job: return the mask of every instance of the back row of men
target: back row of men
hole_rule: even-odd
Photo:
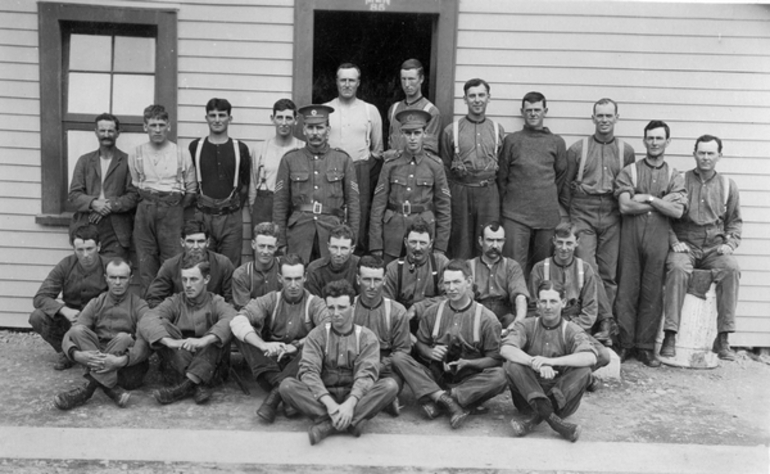
[[[660,364],[651,352],[663,305],[662,282],[673,289],[667,293],[664,356],[675,351],[675,334],[688,276],[693,267],[713,268],[719,296],[719,334],[714,349],[724,358],[732,358],[726,334],[734,331],[739,272],[732,253],[740,241],[742,223],[736,183],[716,174],[714,167],[721,156],[722,142],[706,134],[695,143],[696,169],[682,176],[664,162],[671,131],[663,121],[652,121],[643,130],[647,156],[635,164],[633,147],[613,136],[619,108],[613,100],[603,98],[594,105],[595,134],[566,149],[565,141],[542,125],[548,108],[544,95],[532,91],[522,99],[523,130],[505,136],[501,126],[485,117],[491,87],[482,79],[471,79],[463,87],[468,114],[439,133],[439,111],[420,93],[424,74],[418,60],[407,60],[401,67],[401,82],[406,98],[390,107],[390,150],[382,152],[381,120],[375,107],[356,98],[361,70],[347,63],[337,70],[339,97],[327,105],[302,107],[306,145],[292,137],[297,112],[290,100],[277,101],[272,114],[277,134],[254,152],[251,170],[248,146],[228,136],[232,108],[225,99],[212,99],[206,107],[209,136],[191,143],[189,152],[168,141],[169,115],[158,105],[145,111],[145,127],[151,139],[127,156],[114,147],[119,125],[113,116],[96,117],[101,149],[78,160],[70,194],[78,209],[75,223],[88,221],[99,226],[104,254],[125,255],[130,241],[131,209],[138,202],[133,232],[143,287],[151,301],[151,283],[165,273],[157,269],[179,253],[178,237],[186,209],[206,225],[214,250],[228,256],[234,267],[240,263],[243,205],[248,193],[254,221],[278,224],[277,246],[308,261],[329,256],[329,232],[338,225],[346,222],[355,234],[352,244],[390,262],[402,255],[406,229],[418,219],[429,225],[433,253],[470,259],[484,223],[499,220],[506,239],[501,251],[528,274],[535,263],[550,256],[556,227],[564,215],[577,225],[578,254],[602,280],[597,289],[599,339],[608,340],[614,312],[618,319],[621,359],[633,355],[649,365]]]

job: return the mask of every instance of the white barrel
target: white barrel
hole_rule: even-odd
[[[676,355],[672,357],[663,357],[659,354],[664,336],[664,330],[665,314],[662,319],[655,345],[655,356],[664,364],[671,366],[700,369],[710,369],[718,366],[718,356],[712,350],[713,343],[717,335],[717,306],[715,284],[712,283],[705,295],[705,300],[689,293],[686,294],[681,313],[680,326],[676,338]]]

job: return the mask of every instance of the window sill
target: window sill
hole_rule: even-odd
[[[60,214],[39,214],[35,216],[35,222],[40,225],[46,226],[57,227],[69,227],[72,219],[73,213],[71,212],[65,212]]]

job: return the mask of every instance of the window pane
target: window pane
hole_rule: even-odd
[[[129,153],[135,148],[139,145],[148,141],[148,135],[144,133],[130,133],[126,132],[119,135],[117,142],[117,147],[126,153]]]
[[[71,113],[92,113],[96,114],[110,110],[110,74],[83,73],[69,73],[69,86],[67,111]]]
[[[115,45],[115,63],[114,68],[115,72],[133,72],[154,73],[155,69],[155,38],[134,37],[116,36]]]
[[[115,74],[113,86],[113,108],[112,113],[118,115],[143,115],[144,108],[153,103],[154,99],[155,81],[154,76],[136,75],[123,75]]]
[[[78,158],[99,148],[99,144],[93,131],[67,130],[68,154],[68,163],[67,186],[71,183],[72,177]],[[149,140],[145,133],[121,133],[118,138],[117,143],[118,148],[126,153],[130,153],[135,147]]]
[[[72,34],[70,38],[70,48],[69,69],[74,70],[97,71],[110,71],[112,59],[111,52],[111,36],[95,35],[86,35]]]

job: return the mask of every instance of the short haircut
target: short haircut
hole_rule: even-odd
[[[152,104],[145,108],[143,114],[145,124],[154,119],[169,122],[169,114],[163,105],[156,104]]]
[[[182,260],[181,270],[188,270],[197,267],[200,271],[202,276],[205,278],[210,275],[211,267],[210,263],[203,256],[199,255],[185,255]]]
[[[346,239],[351,240],[351,244],[355,246],[356,241],[355,236],[353,232],[350,227],[344,224],[336,225],[330,232],[327,242],[331,242],[331,238]]]
[[[539,300],[539,296],[542,291],[553,290],[557,292],[563,300],[566,296],[566,292],[564,286],[557,281],[545,280],[538,285],[535,298]]]
[[[359,272],[362,267],[373,269],[380,269],[385,270],[385,265],[383,259],[377,256],[373,255],[366,255],[361,257],[359,261],[358,266]]]
[[[130,262],[125,260],[121,257],[113,257],[107,264],[105,268],[105,272],[108,267],[118,267],[122,265],[124,265],[128,266],[130,275],[133,274],[133,270],[132,266]]]
[[[294,253],[288,253],[280,259],[280,268],[281,274],[284,266],[291,266],[302,265],[304,270],[305,264],[302,258],[298,254]]]
[[[343,279],[330,282],[325,285],[322,291],[323,298],[325,299],[330,297],[335,298],[341,297],[347,295],[352,305],[356,295],[352,285],[348,281]]]
[[[227,99],[219,98],[211,98],[207,103],[205,108],[207,113],[213,110],[226,111],[228,116],[232,114],[231,113],[232,107],[230,103]]]
[[[718,151],[721,155],[722,151],[722,143],[721,139],[717,137],[712,135],[707,134],[701,136],[697,138],[695,144],[694,149],[697,153],[699,143],[703,142],[707,142],[716,141],[718,145]]]
[[[424,77],[424,69],[422,63],[416,59],[412,58],[404,61],[401,65],[400,70],[405,70],[416,69],[420,77]]]
[[[502,228],[504,232],[504,228],[502,225],[499,221],[494,220],[485,224],[482,228],[481,236],[483,239],[484,235],[484,231],[489,228],[492,232],[496,232]]]
[[[273,116],[277,111],[291,110],[295,118],[297,115],[297,107],[295,103],[290,99],[286,98],[282,98],[275,102],[273,106]]]
[[[101,121],[111,121],[115,123],[115,127],[118,132],[120,129],[120,122],[118,118],[112,114],[108,113],[105,112],[97,116],[94,121],[94,124],[98,126],[98,122]]]
[[[542,93],[535,91],[528,92],[522,99],[521,106],[523,110],[525,107],[525,103],[533,104],[542,101],[543,105],[543,108],[547,108],[547,104],[546,97]]]
[[[209,238],[209,232],[207,227],[204,222],[199,220],[193,219],[185,221],[185,222],[181,230],[181,236],[183,240],[188,236],[200,233],[204,234],[206,238]]]
[[[472,275],[471,269],[469,264],[466,260],[462,259],[454,259],[450,260],[444,268],[444,272],[449,271],[461,271],[465,278],[471,277]]]
[[[478,78],[474,78],[469,80],[465,83],[463,88],[464,92],[464,95],[467,95],[468,90],[473,87],[476,87],[480,85],[484,86],[488,95],[491,91],[490,85],[484,79]]]
[[[72,232],[70,241],[71,245],[74,245],[74,240],[79,238],[84,241],[93,240],[96,244],[100,244],[99,232],[96,226],[92,224],[84,224],[75,228]]]
[[[573,222],[560,222],[554,230],[554,237],[558,237],[567,238],[573,235],[579,240],[581,232]]]
[[[280,229],[278,225],[272,222],[262,222],[254,226],[253,231],[253,239],[260,235],[278,238]]]
[[[408,238],[408,235],[413,232],[420,234],[424,233],[429,235],[429,238],[433,239],[429,225],[422,217],[418,217],[408,226],[404,235],[404,238]]]
[[[352,63],[348,62],[345,63],[342,63],[337,69],[335,75],[336,76],[338,76],[339,71],[342,69],[354,69],[358,72],[359,76],[359,80],[361,76],[362,75],[361,70],[358,66]]]
[[[652,120],[645,126],[644,131],[644,138],[646,138],[648,131],[658,128],[664,128],[666,136],[666,140],[670,138],[670,129],[668,125],[664,122],[660,120]]]
[[[618,109],[618,104],[613,100],[609,98],[602,98],[595,103],[593,107],[593,112],[595,115],[596,111],[596,107],[600,105],[604,105],[611,104],[613,105],[615,110],[615,114],[618,114],[619,108]]]

